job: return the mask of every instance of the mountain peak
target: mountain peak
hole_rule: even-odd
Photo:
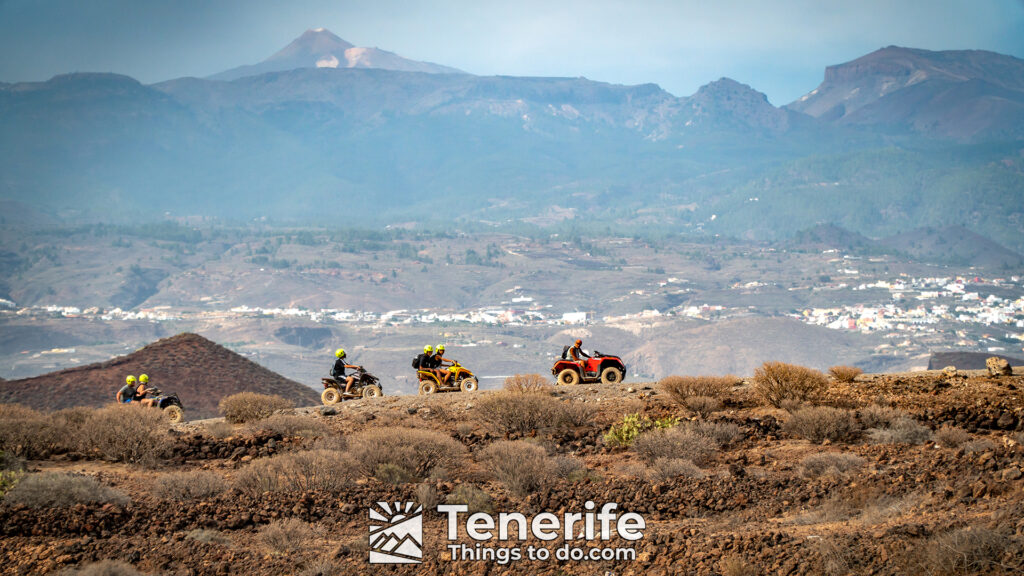
[[[282,49],[257,64],[242,66],[211,76],[214,80],[234,80],[243,77],[304,68],[374,68],[390,70],[432,73],[463,73],[459,70],[435,64],[410,60],[393,53],[375,48],[360,48],[344,40],[325,28],[309,29]]]

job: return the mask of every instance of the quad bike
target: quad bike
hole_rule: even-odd
[[[552,369],[552,373],[556,378],[557,384],[574,385],[581,383],[590,383],[615,384],[623,381],[626,374],[626,368],[620,357],[605,355],[595,350],[592,357],[584,360],[582,371],[579,364],[571,360],[563,358],[556,361]]]
[[[419,390],[419,395],[428,395],[437,392],[453,392],[457,391],[472,392],[478,390],[478,381],[473,373],[455,361],[448,369],[451,374],[446,385],[432,372],[424,370],[418,370]]]
[[[329,377],[321,378],[324,389],[321,395],[322,402],[326,405],[332,405],[345,400],[377,397],[384,396],[377,377],[367,372],[362,368],[358,368],[353,375],[354,380],[349,393],[344,393],[345,380],[339,381]]]
[[[152,407],[161,409],[168,420],[173,423],[181,423],[184,419],[184,408],[177,394],[175,393],[164,395],[159,388],[149,388],[146,395],[156,401]]]

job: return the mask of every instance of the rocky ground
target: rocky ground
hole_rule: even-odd
[[[763,404],[747,382],[736,385],[705,420],[736,425],[741,433],[696,461],[697,468],[668,474],[633,448],[612,447],[603,436],[624,414],[639,413],[653,419],[677,416],[682,427],[701,418],[653,383],[562,387],[543,393],[546,402],[572,407],[587,415],[573,423],[546,423],[515,432],[484,416],[481,407],[498,392],[392,397],[348,402],[336,407],[300,409],[291,421],[281,418],[276,426],[230,425],[217,420],[187,423],[170,432],[173,450],[153,466],[103,461],[71,450],[29,460],[22,477],[53,471],[83,473],[126,494],[131,501],[33,508],[5,497],[0,506],[0,574],[35,574],[67,569],[87,571],[100,559],[122,562],[145,574],[500,574],[722,574],[726,575],[857,574],[1020,574],[1024,569],[1024,402],[1021,397],[1024,375],[920,373],[862,376],[852,383],[833,382],[818,404],[852,411],[860,427],[836,439],[813,442],[787,425],[798,407],[776,408]],[[641,513],[648,523],[642,539],[632,543],[614,537],[607,546],[634,547],[636,558],[616,561],[452,561],[445,546],[446,519],[426,506],[423,563],[411,566],[368,564],[368,509],[377,501],[452,501],[469,485],[484,491],[482,509],[529,514],[580,510],[585,501],[618,503],[622,511]],[[460,446],[457,460],[424,474],[403,476],[378,467],[375,473],[360,473],[354,447],[374,434],[383,439],[408,428],[442,435]],[[243,479],[256,463],[312,450],[336,455],[345,465],[336,472],[351,479],[328,489],[244,489]],[[508,439],[543,447],[549,458],[571,457],[586,467],[568,476],[552,476],[519,494],[486,462],[488,448]],[[224,483],[205,494],[175,498],[156,487],[170,475],[207,470]],[[880,406],[897,409],[925,430],[905,437],[872,433],[870,419]],[[807,456],[838,453],[855,465],[814,471]],[[299,544],[268,531],[297,519]],[[556,550],[565,542],[519,541]]]

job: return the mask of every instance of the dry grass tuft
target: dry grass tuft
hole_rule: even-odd
[[[788,433],[797,435],[816,443],[820,443],[826,440],[833,442],[842,441],[850,441],[857,435],[859,428],[853,412],[848,410],[823,406],[817,406],[799,409],[793,412],[783,425],[783,430]]]
[[[732,376],[669,376],[659,381],[658,387],[670,396],[679,404],[685,404],[690,397],[706,397],[720,400],[729,393],[732,388],[740,379]]]
[[[912,550],[905,559],[904,573],[916,576],[923,575],[969,575],[985,573],[997,568],[1000,559],[1009,544],[1009,539],[995,531],[978,526],[956,529],[935,535],[926,540],[924,544]]]
[[[794,400],[800,402],[804,402],[815,399],[823,393],[828,387],[829,382],[827,377],[819,371],[801,366],[779,362],[765,362],[761,367],[756,369],[753,381],[754,392],[765,402],[777,408],[786,400]]]
[[[328,434],[328,428],[323,422],[309,415],[282,414],[278,413],[261,420],[249,423],[248,427],[255,432],[263,431],[280,434],[286,437],[319,438]]]
[[[24,406],[13,404],[0,404],[0,450],[22,457],[33,458],[44,457],[54,448],[55,432],[50,420],[45,414]]]
[[[406,428],[390,428],[385,435],[376,430],[371,430],[358,433],[350,437],[348,453],[354,462],[356,469],[365,476],[374,475],[382,464],[389,464],[403,468],[409,471],[413,480],[420,480],[427,477],[436,468],[455,469],[466,452],[465,447],[448,435],[430,430]]]
[[[336,451],[319,449],[285,454],[254,460],[236,474],[234,481],[234,487],[244,493],[254,496],[258,496],[266,492],[289,491],[322,491],[328,493],[335,493],[346,487],[353,478],[354,463],[346,454]]]
[[[865,407],[859,411],[859,419],[865,428],[887,428],[894,422],[906,416],[905,413],[895,408],[874,404]]]
[[[226,491],[227,483],[218,473],[208,470],[193,470],[195,471],[174,472],[161,476],[155,484],[154,493],[157,498],[174,501],[193,501],[211,498],[219,495]]]
[[[549,392],[554,389],[554,385],[546,378],[540,374],[516,374],[505,379],[504,384],[504,390],[517,393],[540,392]]]
[[[258,540],[273,554],[287,556],[306,550],[310,541],[314,538],[315,533],[308,523],[294,518],[277,520],[261,528],[257,535]]]
[[[702,478],[707,475],[690,460],[679,458],[658,458],[647,468],[647,477],[653,483],[659,483],[673,480],[680,477],[691,478]]]
[[[145,573],[139,571],[129,564],[121,561],[113,560],[104,560],[83,565],[75,567],[70,567],[58,573],[61,576],[145,576]]]
[[[85,452],[97,455],[106,460],[141,464],[147,466],[152,466],[169,454],[173,447],[173,440],[169,433],[169,426],[160,410],[143,408],[126,405],[114,405],[94,410],[86,419],[78,433],[78,438]]]
[[[837,382],[852,383],[859,375],[863,374],[863,370],[859,368],[851,366],[837,365],[829,368],[829,373]]]
[[[446,503],[456,505],[466,505],[469,513],[484,512],[489,513],[493,511],[492,499],[487,493],[478,487],[468,484],[461,484],[454,489],[446,498]]]
[[[52,472],[46,472],[37,474],[30,474],[19,481],[4,497],[4,501],[10,504],[19,504],[34,508],[55,507],[69,507],[79,504],[105,504],[109,503],[125,506],[130,503],[129,498],[121,492],[103,484],[90,476]]]
[[[858,470],[865,464],[865,460],[858,455],[852,453],[830,452],[807,455],[801,462],[801,470],[803,477],[812,478],[824,476],[844,476],[849,472]]]
[[[493,394],[481,400],[476,407],[477,412],[483,420],[491,424],[502,434],[518,434],[523,435],[536,431],[559,426],[580,426],[590,422],[593,411],[587,406],[578,402],[565,402],[544,393],[533,392],[517,393],[505,391]]]
[[[707,396],[690,396],[685,399],[685,405],[703,418],[707,418],[713,413],[722,409],[723,405],[720,399]]]
[[[280,396],[261,394],[250,392],[241,392],[223,398],[219,404],[219,410],[227,422],[234,424],[253,422],[269,417],[277,411],[292,408],[292,402]]]
[[[957,448],[971,440],[970,434],[961,428],[945,425],[935,431],[934,436],[936,441],[941,445],[948,448]]]
[[[544,448],[525,441],[498,441],[482,450],[479,457],[481,463],[487,467],[498,481],[502,483],[513,495],[522,497],[536,491],[549,484],[554,478],[554,462],[547,454]]]
[[[907,416],[902,416],[890,422],[888,426],[881,428],[873,428],[867,432],[871,443],[882,444],[919,444],[930,441],[932,434],[930,429]]]

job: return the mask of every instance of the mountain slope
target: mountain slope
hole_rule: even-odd
[[[77,406],[99,406],[112,402],[127,375],[149,374],[152,384],[166,393],[177,393],[185,406],[187,419],[215,416],[220,398],[243,391],[282,395],[299,406],[315,404],[320,400],[313,389],[285,378],[199,335],[185,333],[155,342],[133,353],[103,362],[64,370],[31,378],[0,382],[0,403],[17,403],[43,410],[53,410]]]
[[[261,74],[305,68],[370,68],[438,74],[464,74],[460,70],[427,62],[420,62],[404,58],[393,53],[375,48],[357,47],[322,28],[308,30],[285,47],[260,63],[238,67],[210,76],[209,79],[228,81]]]
[[[1024,138],[1024,60],[987,51],[932,51],[889,46],[850,62],[826,68],[824,82],[813,91],[786,107],[826,121],[847,123],[884,125],[943,137],[963,140]]]

